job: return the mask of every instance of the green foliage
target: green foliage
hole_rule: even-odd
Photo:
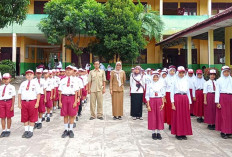
[[[146,42],[143,36],[142,31],[142,23],[139,19],[139,14],[143,11],[143,7],[140,2],[137,6],[130,0],[108,0],[105,5],[105,8],[104,12],[106,16],[105,17],[102,23],[98,25],[96,37],[97,37],[96,43],[91,45],[91,51],[96,55],[102,56],[106,59],[112,59],[116,55],[120,56],[120,60],[131,60],[136,59],[139,55],[141,49],[144,49]]]
[[[12,77],[15,77],[15,72],[16,74],[15,67],[16,69],[16,64],[10,60],[4,60],[0,61],[0,66],[1,64],[0,71],[2,74],[5,73],[10,73]]]
[[[152,10],[150,5],[146,5],[144,9],[144,12],[140,13],[139,18],[142,22],[142,27],[143,35],[149,37],[150,40],[154,39],[153,38],[157,41],[160,41],[162,34],[163,33],[161,33],[164,27],[164,24],[160,17],[159,12],[155,11]]]
[[[26,18],[27,11],[28,9],[28,5],[30,4],[30,0],[1,0],[0,3],[0,28],[4,28],[4,27],[13,23],[14,22],[18,24],[22,24],[22,23]]]

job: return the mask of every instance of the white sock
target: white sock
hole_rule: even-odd
[[[7,130],[2,130],[2,132],[5,132]]]
[[[5,130],[8,131],[10,132],[10,129]]]
[[[160,130],[157,130],[157,133],[160,133]]]
[[[29,125],[27,126],[23,126],[25,127],[25,131],[29,131]]]
[[[84,101],[81,102],[84,103]]]
[[[45,118],[45,114],[43,114],[42,117]]]
[[[42,118],[39,118],[38,123],[42,123]]]
[[[69,130],[73,130],[73,124],[70,124]]]
[[[53,113],[52,109],[51,111],[50,109],[50,113]]]
[[[152,133],[155,133],[155,130],[152,130]]]
[[[47,117],[50,117],[50,114],[47,114]]]
[[[52,108],[55,110],[56,110],[56,107]]]
[[[65,130],[69,131],[68,130],[68,124],[64,124]]]
[[[32,132],[33,132],[33,128],[35,128],[33,126],[29,126],[29,131]]]

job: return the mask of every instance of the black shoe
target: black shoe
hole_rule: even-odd
[[[38,123],[37,128],[37,129],[41,129],[42,127],[42,123]]]
[[[43,117],[42,120],[42,122],[45,121],[45,117]]]
[[[89,121],[90,120],[94,120],[95,118],[94,117],[90,117]]]
[[[178,140],[182,140],[182,137],[180,136],[176,136],[177,141]]]
[[[182,140],[187,140],[187,137],[185,136],[181,136]]]
[[[160,133],[157,133],[157,139],[159,140],[163,139],[162,138]]]
[[[76,117],[76,121],[80,120],[79,119],[77,115]]]
[[[5,137],[9,137],[11,133],[10,131],[6,131],[5,134],[4,138]]]
[[[202,122],[201,118],[197,118],[197,122],[199,123],[203,123]]]
[[[26,138],[31,138],[33,136],[33,132],[30,132],[30,130],[26,136]]]
[[[221,136],[223,139],[227,139],[228,137],[226,134],[222,133],[221,132]]]
[[[74,134],[72,130],[70,130],[69,133],[69,138],[74,138]]]
[[[152,134],[152,139],[155,140],[157,140],[157,134],[155,133]]]
[[[169,125],[169,130],[171,130],[171,125]]]
[[[117,120],[118,118],[115,116],[114,115],[113,120]]]
[[[50,117],[54,116],[53,115],[53,113],[50,113]]]
[[[46,122],[50,122],[50,117],[47,117]]]
[[[4,131],[3,131],[0,136],[0,138],[1,138],[5,137],[6,132]]]
[[[35,130],[37,128],[38,124],[39,123],[35,123],[34,128]]]
[[[25,131],[23,135],[22,134],[22,138],[26,138],[29,132],[30,131]]]
[[[74,123],[73,126],[73,128],[76,128],[76,123]]]
[[[99,120],[104,120],[103,117],[98,117]]]
[[[122,120],[122,117],[120,116],[117,118],[120,120]]]
[[[65,130],[62,135],[62,138],[66,138],[65,137],[69,136],[69,131]]]
[[[191,114],[189,115],[193,117],[194,115],[195,114]]]
[[[208,125],[207,127],[210,131],[211,129],[211,125]]]
[[[81,117],[83,115],[80,113],[78,113],[78,116]]]
[[[209,130],[215,130],[215,126],[213,125],[208,125]]]
[[[201,116],[200,120],[203,124],[204,120]]]

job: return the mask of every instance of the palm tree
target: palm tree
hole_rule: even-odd
[[[144,8],[144,10],[141,14],[140,12],[139,18],[142,22],[142,27],[143,35],[149,37],[149,40],[152,40],[153,38],[157,41],[160,41],[162,36],[162,32],[164,27],[164,24],[160,17],[159,13],[158,11],[154,11],[152,10],[150,5],[146,5]]]

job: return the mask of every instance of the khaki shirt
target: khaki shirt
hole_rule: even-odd
[[[110,90],[115,91],[121,92],[124,91],[124,85],[126,81],[126,75],[124,71],[121,71],[120,74],[121,85],[119,88],[119,84],[117,78],[117,77],[114,71],[111,72],[110,83]]]
[[[97,92],[102,91],[103,86],[103,82],[107,81],[106,80],[105,71],[104,71],[100,69],[99,70],[93,69],[95,70],[91,70],[88,77],[88,82],[92,83],[91,84],[91,92]]]

